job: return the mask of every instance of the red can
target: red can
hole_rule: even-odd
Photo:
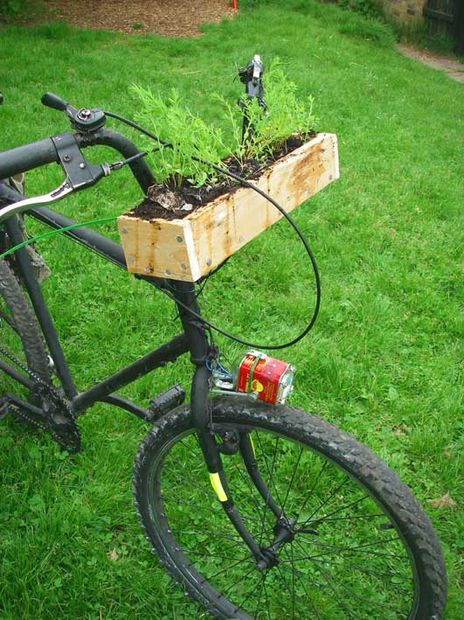
[[[295,368],[288,363],[282,361],[271,357],[264,353],[252,350],[247,352],[238,367],[237,382],[236,388],[238,392],[255,393],[260,400],[270,404],[283,404],[291,391]]]

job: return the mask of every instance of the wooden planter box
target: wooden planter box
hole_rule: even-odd
[[[161,219],[145,220],[125,214],[118,218],[118,227],[124,250],[129,272],[191,282],[197,281],[267,228],[283,217],[272,204],[250,188],[241,187],[222,195],[183,218],[169,221]],[[337,139],[335,134],[321,133],[307,143],[272,164],[254,184],[274,198],[288,213],[339,177]]]

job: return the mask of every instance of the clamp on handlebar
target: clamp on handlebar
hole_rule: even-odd
[[[255,98],[262,109],[266,114],[267,108],[264,98],[264,90],[263,79],[264,67],[260,55],[255,54],[250,62],[244,67],[239,70],[238,74],[241,82],[245,84],[246,99],[240,97],[237,102],[243,114],[242,135],[242,142],[245,143],[246,139],[251,137],[254,133],[255,129],[250,123],[250,117],[248,108],[248,104]]]
[[[90,109],[86,108],[77,109],[60,97],[50,92],[46,92],[41,99],[42,104],[53,109],[65,112],[70,119],[72,127],[78,131],[84,133],[94,132],[103,127],[106,121],[106,117],[104,113],[101,109],[97,108]]]
[[[105,163],[96,165],[88,162],[84,159],[74,135],[70,133],[63,133],[51,139],[55,146],[59,162],[66,174],[66,179],[59,187],[49,193],[16,202],[0,210],[0,223],[7,218],[16,215],[33,207],[40,207],[62,199],[71,193],[93,185],[100,179],[110,174],[111,170],[110,166]]]
[[[108,164],[92,164],[85,160],[80,150],[76,137],[70,133],[63,133],[51,138],[57,153],[59,162],[67,176],[67,179],[75,192],[94,184],[104,176],[108,176],[110,172],[110,168]]]
[[[247,99],[257,98],[258,102],[261,107],[266,108],[266,105],[264,99],[264,90],[262,76],[263,78],[264,68],[260,55],[255,54],[250,62],[244,67],[240,68],[238,73],[240,81],[245,84],[245,90]]]

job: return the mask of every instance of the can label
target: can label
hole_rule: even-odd
[[[248,351],[240,363],[238,370],[237,383],[236,389],[240,392],[251,393],[257,394],[258,399],[270,404],[283,404],[291,390],[295,369],[289,364],[258,351]]]

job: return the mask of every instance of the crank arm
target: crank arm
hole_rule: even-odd
[[[9,407],[10,403],[8,398],[4,396],[0,398],[0,420],[6,417],[10,412],[10,411]]]
[[[36,421],[42,423],[46,422],[46,417],[41,409],[35,406],[30,403],[19,398],[9,393],[6,393],[5,397],[11,405],[27,410],[29,415]]]

